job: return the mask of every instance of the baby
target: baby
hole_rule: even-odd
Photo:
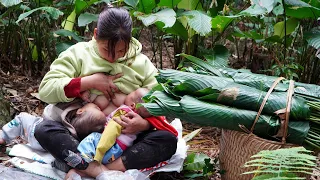
[[[40,150],[44,151],[44,150],[34,136],[34,129],[41,121],[46,120],[53,120],[52,117],[44,115],[46,111],[53,111],[53,106],[48,106],[48,108],[46,107],[43,117],[38,116],[34,116],[30,114],[23,112],[18,115],[12,120],[8,123],[3,126],[0,135],[0,145],[3,146],[11,142],[14,138],[20,137],[28,143],[32,149]],[[69,127],[74,126],[78,128],[79,134],[75,133],[70,134],[75,134],[74,136],[79,138],[85,137],[92,132],[102,132],[104,128],[105,122],[105,115],[100,111],[99,107],[94,104],[90,103],[83,106],[76,106],[70,111],[62,111],[65,116],[61,115],[60,117],[57,116],[53,118],[56,120],[60,118],[64,120],[60,120]],[[85,121],[88,126],[84,128],[81,124]],[[70,131],[75,132],[71,127]]]
[[[142,97],[147,94],[149,90],[145,88],[140,88],[126,96],[124,100],[124,104],[114,110],[107,116],[105,124],[105,128],[102,134],[96,132],[92,133],[80,142],[78,149],[83,157],[89,162],[96,160],[105,164],[119,157],[126,148],[131,145],[136,138],[136,134],[121,134],[121,126],[114,121],[113,118],[118,117],[134,111],[142,117],[147,118],[151,117],[150,113],[142,106],[136,108],[136,103],[142,103]],[[112,109],[110,105],[114,106],[114,102],[110,102],[108,108]],[[99,112],[104,114],[105,112]]]
[[[140,88],[126,96],[122,105],[113,111],[107,116],[106,121],[105,128],[102,134],[96,132],[92,133],[80,142],[78,149],[81,153],[84,158],[89,162],[95,160],[102,163],[102,164],[106,164],[120,157],[122,153],[127,147],[131,146],[133,142],[136,138],[136,134],[121,134],[121,126],[112,119],[126,114],[130,112],[134,112],[138,114],[143,118],[147,120],[155,129],[160,130],[166,130],[172,133],[177,136],[177,132],[165,119],[165,117],[155,117],[151,116],[149,112],[142,106],[136,108],[136,104],[143,103],[142,98],[150,91],[145,88]],[[110,104],[114,104],[114,100],[110,102],[107,108],[110,108]]]

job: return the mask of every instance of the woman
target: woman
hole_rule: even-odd
[[[75,98],[80,96],[81,92],[88,90],[95,89],[104,94],[109,100],[114,97],[114,93],[120,91],[127,94],[141,87],[146,88],[153,88],[157,83],[154,76],[157,72],[156,68],[146,56],[140,53],[142,46],[136,39],[132,38],[131,32],[132,28],[132,21],[130,15],[125,9],[119,8],[108,8],[102,12],[99,16],[97,27],[94,31],[94,37],[91,41],[78,43],[59,55],[59,56],[52,64],[49,71],[44,77],[39,88],[39,94],[42,101],[49,103],[70,102]],[[75,136],[59,121],[43,121],[35,128],[35,135],[41,146],[52,154],[57,159],[68,164],[67,165],[93,177],[95,177],[106,169],[126,171],[128,169],[139,169],[153,166],[160,162],[168,159],[175,153],[177,140],[173,134],[167,131],[153,131],[150,123],[135,113],[131,113],[127,116],[123,116],[114,120],[123,127],[122,133],[129,133],[133,134],[140,131],[145,131],[138,138],[136,143],[125,151],[120,158],[109,164],[105,167],[95,162],[87,163],[79,154],[77,148],[80,139]]]

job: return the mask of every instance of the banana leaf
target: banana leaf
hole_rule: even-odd
[[[180,101],[176,100],[162,92],[155,92],[150,96],[151,102],[142,104],[151,114],[157,116],[161,115],[166,116],[168,115],[180,118],[180,119],[201,125],[219,127],[217,128],[222,128],[239,131],[245,131],[238,125],[242,125],[248,129],[250,129],[258,112],[246,110],[241,110],[217,104],[210,103],[202,101],[187,95],[183,96]],[[280,128],[280,124],[277,117],[273,116],[261,115],[254,129],[253,133],[263,138],[275,140],[274,135],[276,135]],[[302,144],[310,129],[308,121],[298,121],[296,122],[289,122],[287,142],[298,144]],[[180,104],[180,108],[176,105]]]
[[[184,95],[190,95],[196,97],[201,100],[216,102],[221,104],[248,110],[258,111],[263,100],[266,95],[266,92],[245,85],[233,83],[227,78],[196,74],[172,70],[162,70],[158,76],[161,77],[162,82],[166,81],[169,86],[167,86],[171,91],[172,94],[183,96]],[[286,100],[287,92],[273,92],[269,97],[267,102],[262,111],[263,114],[274,115],[276,111],[285,108],[287,99]],[[303,98],[293,97],[292,101],[290,117],[291,120],[304,120],[310,117],[310,109]],[[175,82],[174,85],[170,86],[170,82]]]

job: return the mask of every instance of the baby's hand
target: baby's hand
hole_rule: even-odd
[[[85,91],[81,93],[81,96],[80,96],[83,101],[87,102],[91,102],[90,99],[90,92],[89,91]]]

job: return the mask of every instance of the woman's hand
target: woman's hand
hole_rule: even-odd
[[[148,121],[144,119],[138,114],[134,112],[130,112],[125,115],[120,116],[120,118],[113,118],[115,121],[123,127],[122,133],[127,134],[135,134],[142,131],[148,130],[150,127],[150,125]]]
[[[109,101],[112,98],[114,98],[114,93],[119,92],[119,90],[115,84],[112,82],[116,79],[124,75],[121,73],[114,75],[106,75],[103,73],[96,73],[89,76],[83,77],[81,79],[81,90],[87,90],[91,88],[101,91]]]

